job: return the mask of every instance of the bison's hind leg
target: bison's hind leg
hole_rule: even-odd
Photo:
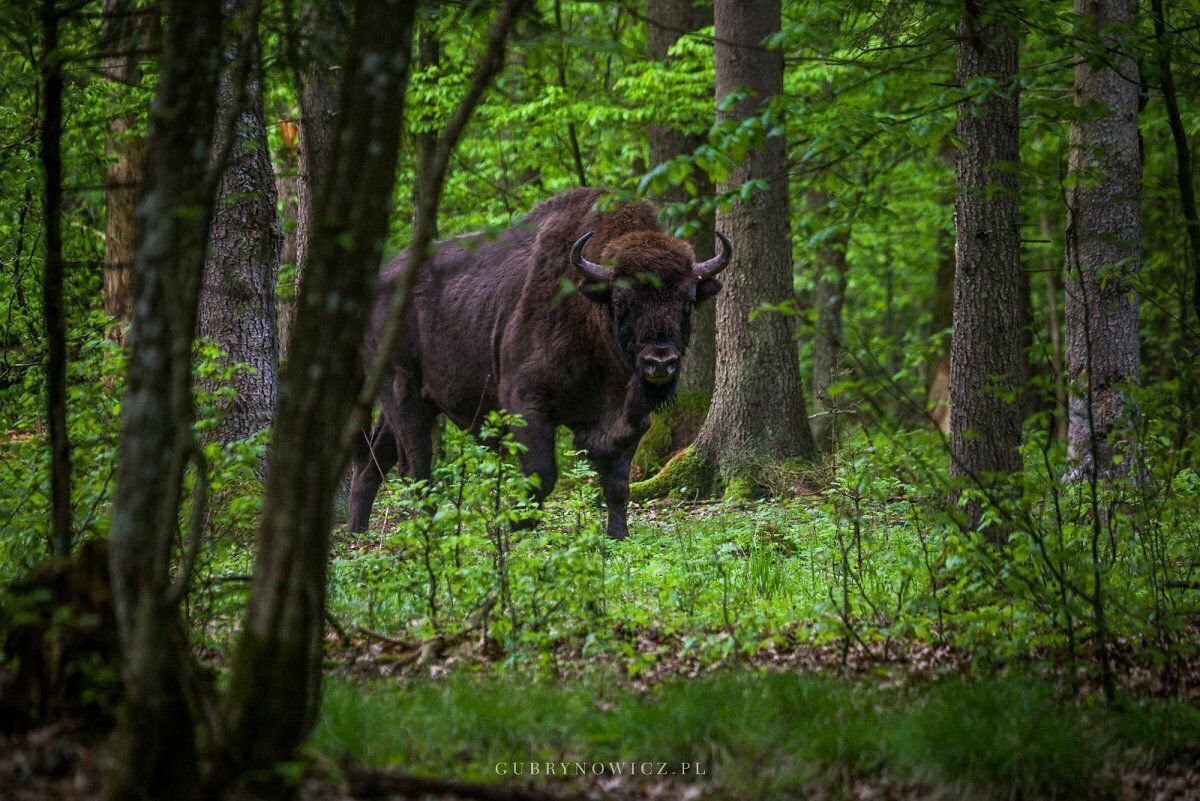
[[[382,416],[369,434],[365,428],[354,454],[350,496],[348,529],[353,532],[367,531],[372,506],[379,489],[387,474],[400,460],[400,448],[394,433]]]

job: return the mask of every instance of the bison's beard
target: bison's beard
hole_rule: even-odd
[[[641,396],[645,405],[649,411],[655,411],[669,402],[676,393],[677,382],[675,378],[666,383],[655,384],[647,381],[639,375],[634,380],[638,387]]]

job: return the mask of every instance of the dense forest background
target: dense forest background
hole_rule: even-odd
[[[1200,574],[1200,231],[1193,161],[1200,121],[1200,6],[1191,0],[733,2],[162,0],[13,1],[0,4],[0,577],[6,582],[0,623],[1,782],[22,797],[196,798],[234,793],[370,798],[438,793],[468,797],[789,797],[1198,797]],[[427,254],[458,234],[506,231],[538,203],[577,187],[608,187],[615,203],[656,202],[662,226],[710,259],[727,233],[736,254],[717,299],[698,307],[675,401],[657,412],[633,460],[629,539],[608,540],[595,469],[560,431],[558,488],[539,509],[537,481],[519,471],[521,420],[497,414],[478,439],[440,423],[430,480],[387,479],[366,531],[346,527],[347,466],[386,374],[362,347],[380,263],[407,249],[414,257],[391,302],[394,338]],[[624,761],[690,765],[671,779],[591,770],[550,778],[530,764]]]

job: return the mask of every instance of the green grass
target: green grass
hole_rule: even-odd
[[[883,689],[870,683],[792,675],[742,672],[662,684],[645,693],[619,689],[596,677],[563,685],[504,678],[457,677],[446,680],[421,680],[400,686],[334,681],[328,689],[312,745],[319,754],[428,775],[498,781],[496,763],[649,761],[703,766],[706,789],[719,798],[789,798],[808,788],[840,786],[850,777],[881,783],[910,782],[949,797],[1016,798],[1095,798],[1107,792],[1123,769],[1146,769],[1200,743],[1200,712],[1187,706],[1129,705],[1118,711],[1062,703],[1050,686],[1028,678],[972,682],[949,680],[925,687]]]

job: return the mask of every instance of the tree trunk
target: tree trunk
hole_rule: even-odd
[[[1071,124],[1068,169],[1065,303],[1067,378],[1070,385],[1068,448],[1071,479],[1125,474],[1129,461],[1113,458],[1124,452],[1132,410],[1125,388],[1137,381],[1139,372],[1138,301],[1131,284],[1142,262],[1140,206],[1142,170],[1138,129],[1139,91],[1138,66],[1132,56],[1131,25],[1137,10],[1136,0],[1075,0],[1075,10],[1097,34],[1105,49],[1103,63],[1097,63],[1096,54],[1078,54],[1075,66],[1075,105],[1088,110]]]
[[[71,482],[70,450],[67,427],[67,361],[62,230],[62,173],[63,77],[61,55],[58,50],[60,13],[54,0],[43,0],[41,12],[43,33],[42,78],[44,111],[40,134],[40,157],[44,175],[43,210],[45,233],[43,288],[43,316],[47,351],[45,369],[47,387],[46,406],[50,449],[51,523],[51,552],[58,557],[64,557],[70,552],[72,541]]]
[[[142,181],[143,141],[132,132],[136,125],[136,114],[119,114],[109,120],[105,154],[109,158],[105,180],[106,226],[103,280],[104,308],[112,323],[105,335],[120,343],[131,318],[131,281],[136,235],[135,213]],[[103,0],[102,11],[104,18],[102,48],[108,53],[104,65],[104,76],[116,85],[137,86],[141,76],[137,51],[147,49],[153,34],[155,13],[149,9],[137,10],[133,0]]]
[[[950,382],[950,358],[952,339],[954,296],[954,278],[956,261],[954,233],[947,233],[939,236],[939,258],[935,274],[935,282],[932,306],[931,334],[941,338],[938,349],[931,356],[927,364],[928,375],[926,405],[930,418],[943,436],[949,437],[951,433]],[[950,137],[946,137],[939,147],[939,161],[949,171],[955,170],[957,152]],[[946,194],[942,196],[941,202],[947,209],[957,201],[953,185],[948,185]]]
[[[295,121],[283,120],[279,123],[283,147],[277,154],[275,185],[278,199],[280,221],[283,232],[283,242],[279,257],[281,276],[276,285],[277,331],[280,363],[287,358],[289,341],[295,316],[296,303],[297,240],[299,232],[299,198],[300,184],[298,172],[298,141],[299,127]],[[291,280],[284,279],[284,275],[290,276]]]
[[[651,57],[660,61],[668,61],[668,51],[684,34],[710,26],[713,21],[711,3],[694,3],[690,0],[647,0],[647,39]],[[683,393],[698,393],[711,398],[715,379],[716,333],[715,327],[716,303],[708,302],[699,306],[693,315],[691,339],[678,381],[678,392]],[[680,130],[670,126],[655,124],[649,128],[650,162],[654,166],[670,161],[681,155],[689,155],[706,142],[707,125],[693,130]],[[715,212],[709,210],[697,219],[698,227],[688,239],[699,259],[712,258],[715,250]],[[701,169],[692,174],[696,180],[695,195],[702,197],[713,194],[711,179]],[[671,204],[689,200],[687,189],[676,185],[660,197]]]
[[[428,191],[429,179],[437,143],[438,135],[436,129],[426,129],[413,132],[413,165],[414,177],[412,191],[412,215],[414,229],[421,208],[425,202],[424,193]],[[425,26],[419,33],[418,56],[418,66],[422,69],[435,68],[440,60],[440,44],[434,32]],[[433,239],[437,238],[436,214],[432,233]]]
[[[259,548],[246,618],[234,659],[224,713],[223,755],[235,769],[264,769],[291,757],[315,721],[321,676],[327,549],[334,491],[347,457],[342,425],[352,411],[362,375],[361,345],[387,229],[410,58],[414,3],[357,0],[329,170],[321,184],[304,279],[290,358],[284,374],[258,540]]]
[[[217,426],[205,434],[211,441],[229,443],[246,438],[271,425],[277,394],[278,344],[276,326],[276,282],[283,236],[278,217],[275,181],[266,139],[257,30],[237,31],[225,50],[225,62],[220,79],[219,120],[233,118],[228,154],[220,180],[210,229],[208,255],[201,294],[198,335],[215,343],[223,353],[223,366],[248,365],[250,370],[239,369],[228,383],[237,395],[220,406]],[[223,0],[226,16],[231,20],[245,15],[248,0]],[[212,392],[225,382],[208,380],[204,385]],[[219,140],[214,144],[214,160],[227,144]]]
[[[957,163],[956,260],[950,373],[951,419],[951,475],[966,479],[968,484],[991,493],[1007,475],[1020,470],[1021,410],[1019,401],[1021,366],[1021,271],[1017,172],[1019,161],[1019,126],[1017,86],[1018,43],[1003,21],[991,17],[995,3],[970,4],[958,27],[957,83],[964,88],[988,79],[997,85],[982,103],[967,97],[959,102],[957,132],[962,144]],[[974,500],[966,506],[970,526],[978,525],[984,505]]]
[[[223,15],[217,0],[164,0],[166,27],[155,103],[151,106],[146,158],[147,195],[139,211],[140,235],[134,262],[134,315],[126,394],[122,408],[121,449],[111,529],[111,566],[115,612],[122,649],[122,672],[125,695],[116,747],[110,799],[168,798],[186,800],[199,796],[194,701],[185,666],[190,657],[180,636],[178,608],[182,585],[170,581],[171,549],[177,535],[184,475],[188,462],[203,460],[192,434],[193,419],[191,353],[213,194],[209,153],[215,126]]]
[[[847,251],[851,234],[851,225],[847,223],[835,233],[825,238],[817,249],[815,263],[817,274],[813,302],[817,312],[815,336],[813,344],[813,381],[814,415],[812,429],[817,447],[824,452],[833,451],[838,431],[838,407],[829,391],[837,381],[842,344],[842,310],[847,281]],[[820,214],[826,207],[830,199],[828,192],[810,189],[806,196],[810,211]]]
[[[307,65],[299,76],[299,103],[301,115],[299,175],[299,202],[296,244],[296,293],[298,298],[309,256],[310,242],[315,233],[315,206],[321,186],[328,169],[339,105],[338,72],[347,22],[343,0],[307,4],[304,8],[301,25],[306,47]]]
[[[695,445],[696,452],[725,476],[728,494],[741,494],[760,484],[762,466],[796,456],[813,459],[815,447],[808,424],[794,339],[794,317],[774,313],[758,314],[752,322],[750,316],[762,304],[777,304],[793,297],[785,139],[773,135],[751,150],[719,190],[724,191],[755,179],[768,184],[717,214],[716,225],[735,243],[734,261],[723,275],[724,289],[717,297],[717,357],[713,403]],[[783,61],[780,52],[762,47],[766,38],[780,30],[781,12],[778,0],[755,4],[718,0],[714,7],[717,106],[729,92],[745,87],[753,94],[717,114],[719,120],[741,120],[760,113],[782,89]]]

